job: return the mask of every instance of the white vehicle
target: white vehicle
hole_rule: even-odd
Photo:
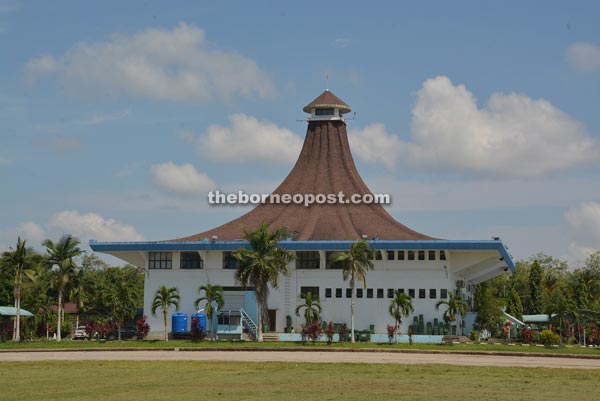
[[[76,339],[88,339],[87,331],[85,326],[78,326],[75,331],[73,338]]]

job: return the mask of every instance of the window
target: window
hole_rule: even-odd
[[[415,289],[410,289],[408,291],[410,299],[411,298],[415,298]]]
[[[436,292],[437,292],[436,289],[430,289],[429,292],[429,298],[431,299],[435,299],[437,295]]]
[[[334,115],[334,108],[319,108],[315,109],[315,115],[319,116]]]
[[[425,251],[423,250],[419,250],[418,253],[418,260],[422,261],[425,260]]]
[[[346,298],[351,298],[352,296],[352,290],[351,288],[347,288],[346,291]]]
[[[409,250],[408,252],[407,250],[408,256],[408,260],[415,260],[415,255],[414,251]]]
[[[426,298],[426,293],[425,289],[419,289],[419,298],[422,299]]]
[[[295,263],[296,269],[320,269],[320,256],[318,251],[297,251],[296,254],[296,261]]]
[[[446,260],[446,256],[445,251],[441,250],[443,251],[440,251],[440,260]]]
[[[401,250],[402,251],[398,251],[398,260],[405,260],[405,251]]]
[[[203,261],[199,253],[194,251],[195,252],[180,252],[180,269],[203,269]]]
[[[440,298],[443,299],[447,299],[448,297],[447,293],[447,289],[441,289],[440,292]]]
[[[325,298],[331,298],[332,296],[332,289],[330,288],[326,288],[325,291]]]
[[[436,260],[436,251],[432,250],[431,250],[429,251],[428,252],[428,259],[431,260]]]
[[[236,326],[240,325],[240,316],[238,315],[233,315],[230,313],[219,313],[218,318],[218,324],[221,325],[232,325]]]
[[[387,293],[387,298],[394,298],[394,289],[388,288]]]
[[[371,288],[367,289],[367,298],[373,298],[373,290],[374,289]]]
[[[224,251],[223,253],[222,266],[223,269],[238,269],[239,263],[237,259],[233,256],[233,252],[228,251]]]
[[[342,263],[340,262],[334,263],[334,261],[343,253],[340,251],[327,251],[326,254],[326,269],[341,269],[342,267]]]
[[[362,288],[358,288],[356,292],[357,299],[358,298],[362,298],[363,296],[363,290]]]
[[[399,293],[404,294],[404,292],[405,292],[403,288],[401,288],[397,290]]]
[[[376,251],[375,252],[375,260],[382,260],[382,252],[378,250]]]
[[[383,288],[378,288],[377,291],[377,298],[383,298],[384,294],[384,292]]]
[[[395,260],[395,251],[387,251],[387,259],[390,260]]]
[[[342,288],[336,288],[336,298],[342,298]]]
[[[317,286],[303,286],[301,287],[300,288],[300,294],[301,298],[306,296],[307,293],[310,292],[313,298],[319,298],[319,287]]]
[[[172,269],[172,252],[149,252],[149,258],[148,269]]]

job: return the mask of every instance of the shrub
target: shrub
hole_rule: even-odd
[[[147,334],[149,333],[150,327],[148,323],[147,322],[147,316],[145,315],[137,321],[137,332],[138,336],[142,339],[146,338]]]
[[[192,341],[195,342],[203,341],[206,337],[206,333],[202,326],[198,317],[197,316],[193,316],[191,320],[192,337]]]
[[[393,325],[389,325],[389,323],[386,327],[388,336],[388,339],[390,344],[393,342],[396,331],[396,327]]]
[[[316,321],[309,324],[304,324],[301,326],[301,330],[302,342],[305,343],[309,340],[315,343],[322,334],[322,329],[320,323]]]
[[[480,332],[477,330],[472,330],[469,335],[470,340],[475,341],[480,341]]]
[[[545,345],[546,346],[550,346],[559,344],[560,340],[560,339],[559,335],[548,329],[541,332],[540,332],[539,336],[541,343]]]
[[[348,341],[348,329],[346,324],[344,322],[340,327],[339,335],[340,339],[340,342],[347,341]]]
[[[335,333],[335,327],[333,323],[333,322],[330,321],[328,325],[326,326],[325,333],[327,337],[327,343],[330,344],[333,342],[333,337]]]
[[[534,329],[526,327],[522,329],[520,335],[521,335],[521,339],[524,343],[528,343],[529,344],[533,343],[536,334]]]

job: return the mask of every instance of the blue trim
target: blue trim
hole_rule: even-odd
[[[513,260],[500,240],[412,240],[408,241],[394,240],[369,240],[368,242],[373,249],[385,250],[494,250],[498,252],[511,270],[514,271],[515,267]],[[97,252],[158,251],[175,251],[210,250],[233,251],[247,245],[247,241],[204,241],[182,242],[98,242],[94,240],[90,240],[89,244],[92,249]],[[293,251],[312,250],[347,250],[356,241],[299,241],[285,240],[278,243],[282,248]]]

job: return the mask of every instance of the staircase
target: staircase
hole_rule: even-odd
[[[257,327],[256,323],[252,320],[246,311],[242,308],[240,308],[241,317],[242,321],[242,324],[245,329],[248,336],[251,340],[256,340],[257,336]]]
[[[279,340],[279,334],[277,333],[263,333],[263,341],[266,342],[278,342]]]

